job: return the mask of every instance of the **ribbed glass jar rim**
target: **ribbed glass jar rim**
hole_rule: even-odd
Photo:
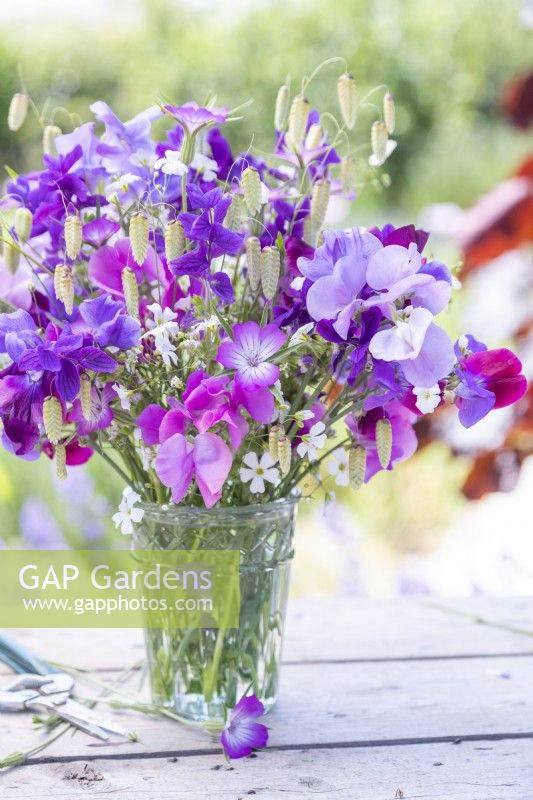
[[[155,503],[138,503],[137,507],[145,511],[144,518],[154,521],[185,520],[189,522],[194,519],[205,518],[212,520],[223,521],[227,519],[233,519],[237,517],[241,519],[252,518],[281,512],[297,505],[301,498],[301,493],[296,490],[286,497],[273,501],[242,506],[216,506],[210,509],[204,507],[173,505],[162,505]]]

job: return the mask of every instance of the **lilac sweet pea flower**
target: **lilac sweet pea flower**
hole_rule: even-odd
[[[201,493],[206,507],[210,508],[217,503],[221,496],[223,486],[232,465],[232,455],[230,449],[221,437],[216,434],[208,432],[196,436],[191,443],[182,433],[176,433],[162,443],[159,448],[155,462],[155,468],[158,476],[162,483],[171,489],[173,502],[178,503],[185,497],[194,477]]]
[[[104,429],[110,425],[113,419],[113,414],[110,404],[116,397],[116,393],[111,383],[107,383],[101,391],[93,386],[91,392],[91,419],[87,420],[82,411],[80,399],[75,400],[71,411],[68,416],[68,420],[77,423],[77,431],[80,436],[87,436],[97,430]]]
[[[226,341],[221,344],[218,350],[217,359],[224,367],[236,370],[235,382],[246,389],[255,389],[271,386],[279,377],[279,367],[269,362],[270,358],[282,347],[286,340],[286,335],[282,333],[276,325],[271,324],[261,328],[254,320],[233,326],[233,341]]]
[[[83,225],[83,240],[95,248],[99,248],[104,246],[110,238],[120,230],[120,225],[114,221],[103,217],[92,220]]]
[[[490,410],[507,406],[517,402],[524,394],[527,388],[527,378],[521,373],[522,365],[519,359],[507,348],[474,352],[462,360],[457,370],[457,374],[461,381],[456,391],[460,422],[465,427],[470,427],[487,415]]]
[[[103,294],[95,299],[83,301],[79,308],[81,317],[93,333],[95,342],[103,347],[111,346],[123,351],[140,345],[141,331],[139,322],[132,317],[126,314],[123,303],[113,300],[108,294]]]
[[[264,706],[255,695],[242,697],[236,705],[229,713],[227,722],[220,738],[225,752],[229,758],[237,759],[249,756],[253,749],[262,748],[266,746],[268,739],[268,727],[256,721],[265,714]]]
[[[150,137],[151,125],[154,120],[161,116],[161,109],[157,106],[153,106],[140,113],[130,120],[124,123],[119,119],[105,102],[97,101],[90,106],[97,119],[105,124],[105,132],[101,140],[96,146],[96,150],[101,159],[101,162],[110,173],[125,172],[131,169],[132,164],[138,166],[143,160],[147,160],[154,154],[154,144]]]

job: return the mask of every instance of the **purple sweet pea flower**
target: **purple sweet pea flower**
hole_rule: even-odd
[[[94,252],[89,260],[88,271],[89,279],[98,287],[118,297],[123,297],[122,280],[122,272],[125,267],[129,267],[134,271],[139,282],[145,279],[149,281],[157,281],[159,272],[159,279],[164,283],[164,276],[161,264],[158,269],[158,257],[152,247],[148,246],[146,259],[142,265],[137,265],[133,258],[129,238],[119,239],[113,246],[107,245]]]
[[[253,749],[262,748],[266,746],[268,739],[268,727],[256,721],[265,714],[264,706],[255,695],[243,696],[233,709],[229,712],[228,719],[220,738],[222,745],[227,756],[234,759],[242,758],[250,755]]]
[[[229,109],[223,107],[217,108],[216,107],[208,108],[199,106],[196,102],[192,101],[181,106],[165,105],[163,107],[168,114],[173,117],[185,128],[189,135],[195,134],[198,130],[211,124],[224,124],[228,115]]]
[[[83,301],[79,308],[80,315],[93,334],[95,342],[102,347],[113,346],[123,351],[140,345],[141,331],[139,322],[125,313],[125,308],[122,302],[113,300],[110,295],[103,294],[94,299]]]
[[[524,394],[527,388],[527,378],[521,373],[522,365],[519,359],[507,348],[474,352],[462,360],[456,372],[461,381],[455,391],[457,396],[456,403],[459,409],[459,420],[464,427],[470,427],[487,415],[490,410],[507,406],[517,402]]]
[[[245,389],[255,389],[271,386],[279,377],[279,367],[269,362],[270,358],[283,346],[286,340],[286,335],[282,333],[276,325],[271,324],[261,328],[254,320],[244,323],[233,325],[233,341],[225,341],[218,348],[217,359],[224,367],[236,370],[235,381]]]
[[[110,238],[120,230],[120,225],[116,222],[103,217],[92,220],[83,226],[83,240],[92,246],[97,249],[104,246]]]
[[[91,390],[91,419],[87,420],[83,413],[80,400],[76,399],[68,416],[68,421],[77,423],[77,431],[80,436],[87,436],[95,431],[107,428],[111,423],[113,419],[113,414],[110,404],[116,397],[116,393],[111,383],[107,383],[101,390],[93,386]]]
[[[422,253],[429,237],[429,233],[420,229],[416,229],[414,225],[409,225],[398,228],[391,224],[387,224],[381,229],[374,227],[368,231],[381,241],[384,247],[390,245],[399,245],[407,249],[411,243],[415,243],[419,252]]]
[[[110,173],[130,171],[132,165],[137,166],[144,160],[150,159],[154,152],[154,144],[150,137],[151,125],[154,120],[161,116],[161,109],[157,106],[153,106],[140,113],[130,120],[124,123],[119,119],[105,102],[97,101],[90,106],[97,119],[105,124],[105,132],[101,140],[96,146],[96,151],[100,157],[102,163]]]
[[[210,432],[196,435],[192,443],[182,433],[176,433],[162,443],[159,447],[155,462],[155,468],[158,476],[162,483],[171,489],[173,502],[179,503],[185,496],[194,477],[201,493],[206,507],[210,508],[217,503],[221,496],[223,486],[231,468],[233,459],[230,449],[221,437],[216,434]]]
[[[379,420],[385,418],[389,419],[392,431],[392,447],[390,463],[388,469],[392,469],[393,465],[410,457],[417,450],[417,438],[412,426],[417,416],[396,400],[388,402],[384,407],[375,408],[369,411],[361,418],[357,419],[353,413],[348,415],[346,419],[346,425],[354,437],[355,442],[364,448],[367,454],[365,482],[369,481],[376,473],[382,469],[378,458],[376,441],[376,425]]]

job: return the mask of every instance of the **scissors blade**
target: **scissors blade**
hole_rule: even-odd
[[[93,715],[90,709],[81,704],[69,699],[57,704],[52,697],[47,698],[41,696],[26,703],[26,709],[49,713],[57,716],[81,730],[96,738],[106,741],[110,740],[109,732],[117,737],[125,739],[129,739],[127,731],[109,720]]]

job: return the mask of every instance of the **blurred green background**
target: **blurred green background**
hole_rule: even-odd
[[[181,102],[217,94],[218,104],[232,106],[254,99],[229,132],[236,151],[252,146],[262,151],[271,147],[273,106],[277,88],[289,75],[295,84],[325,59],[342,55],[359,83],[361,94],[385,83],[397,100],[397,150],[386,166],[393,183],[387,190],[366,186],[357,203],[353,216],[358,222],[413,221],[428,203],[455,203],[465,207],[510,172],[528,147],[527,137],[511,129],[500,114],[501,89],[508,79],[528,66],[531,35],[519,22],[521,2],[494,0],[274,0],[182,2],[175,0],[94,0],[90,3],[19,0],[0,11],[0,157],[2,162],[19,171],[39,166],[41,150],[38,122],[29,121],[17,135],[10,132],[5,122],[10,97],[23,84],[40,110],[66,131],[73,125],[66,109],[81,121],[90,120],[89,103],[102,98],[125,120],[162,97]],[[296,582],[297,591],[307,592],[305,574],[313,575],[313,564],[334,553],[329,562],[340,563],[349,552],[354,571],[370,571],[371,575],[347,590],[385,593],[396,590],[391,565],[404,555],[433,548],[444,528],[465,506],[458,487],[467,467],[465,460],[453,460],[444,446],[433,446],[391,474],[380,476],[353,500],[341,536],[324,539],[319,509],[304,515],[309,537],[301,536],[301,565]],[[33,543],[42,528],[52,532],[45,544],[94,542],[95,546],[119,540],[107,521],[122,491],[118,481],[97,461],[62,488],[55,483],[47,460],[29,465],[0,453],[0,502],[3,540],[13,544],[22,529],[26,542]],[[341,68],[337,64],[327,67],[313,86],[312,101],[323,110],[336,110],[335,82]],[[336,567],[322,575],[321,592],[343,591]],[[370,109],[361,113],[360,126],[367,131],[376,112]]]

